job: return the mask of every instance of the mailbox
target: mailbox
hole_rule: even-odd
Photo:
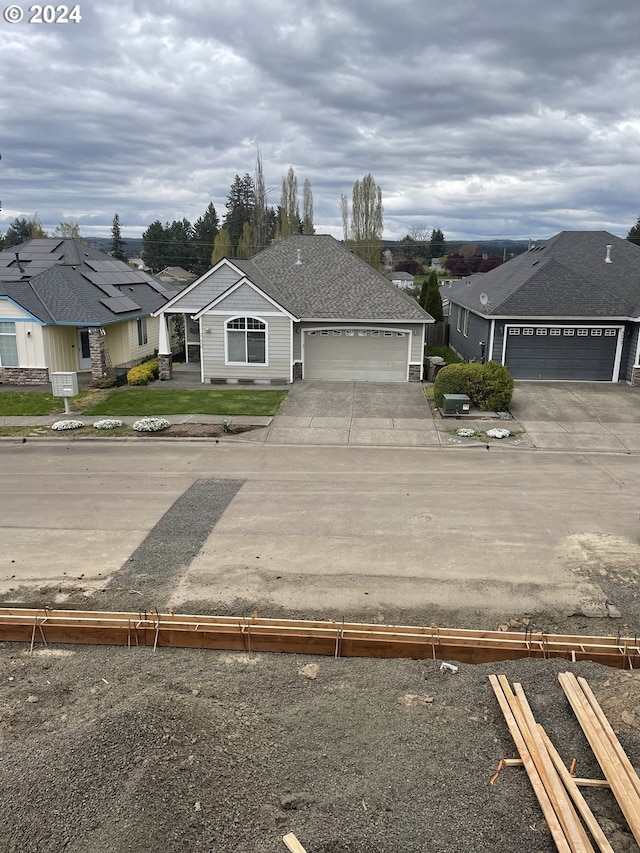
[[[76,372],[51,372],[52,393],[55,397],[72,397],[77,396],[79,392],[78,387],[78,377]]]
[[[445,415],[452,415],[469,414],[471,407],[471,402],[469,396],[462,394],[445,394],[443,397],[443,405],[442,410]]]

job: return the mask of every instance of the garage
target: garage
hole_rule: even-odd
[[[516,379],[586,381],[611,381],[615,379],[614,370],[620,327],[510,326],[505,327],[505,351],[504,362],[512,376]]]
[[[332,328],[305,330],[303,338],[304,349],[303,353],[304,379],[351,381],[407,381],[411,333],[371,328]]]

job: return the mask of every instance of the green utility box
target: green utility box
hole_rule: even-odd
[[[443,397],[443,405],[442,410],[444,415],[454,415],[467,414],[470,412],[471,404],[470,398],[466,395],[462,394],[445,394]]]

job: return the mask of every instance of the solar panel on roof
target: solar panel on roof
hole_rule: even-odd
[[[28,279],[29,275],[25,273],[21,273],[19,269],[15,268],[10,268],[8,269],[3,269],[0,273],[0,278],[4,281],[19,281],[23,279]]]
[[[9,266],[13,263],[15,259],[10,257],[4,257],[0,254],[0,267],[5,267]]]
[[[122,296],[122,292],[116,287],[112,285],[108,284],[98,285],[105,294],[110,297],[118,297],[118,298]]]
[[[159,293],[167,293],[168,289],[161,283],[153,279],[149,279],[146,283],[154,290]]]
[[[102,304],[114,313],[118,314],[137,310],[141,310],[141,306],[140,306],[128,297],[124,296],[118,297],[111,297],[99,300]]]
[[[109,282],[106,281],[103,274],[91,271],[89,272],[83,272],[82,275],[93,284],[98,285],[108,284]]]

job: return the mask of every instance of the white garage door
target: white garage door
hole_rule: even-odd
[[[304,378],[330,380],[407,381],[410,338],[407,332],[396,332],[377,329],[329,329],[304,332]]]

